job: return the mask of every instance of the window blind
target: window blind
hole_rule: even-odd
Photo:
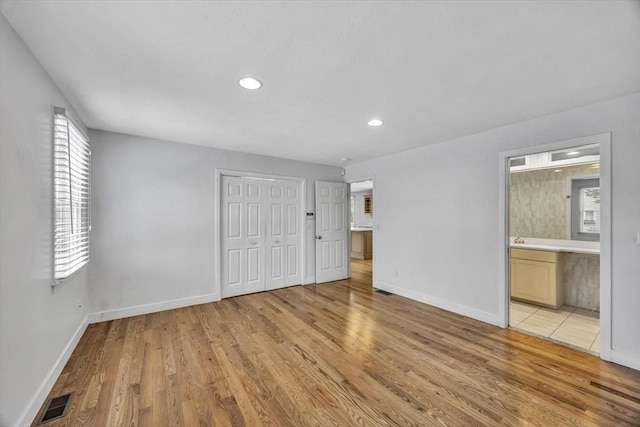
[[[88,263],[89,259],[90,205],[90,148],[88,139],[82,133],[68,118],[64,109],[56,107],[54,111],[54,150],[53,154],[54,188],[54,284],[60,283]]]

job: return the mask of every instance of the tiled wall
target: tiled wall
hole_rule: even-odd
[[[567,213],[566,208],[567,178],[573,176],[597,175],[600,171],[590,165],[579,165],[577,166],[561,167],[561,172],[557,172],[553,169],[546,169],[511,173],[510,192],[510,235],[528,237],[556,239],[567,239],[566,224]]]
[[[564,296],[565,304],[568,305],[600,312],[600,261],[598,255],[592,255],[569,253],[564,253]]]

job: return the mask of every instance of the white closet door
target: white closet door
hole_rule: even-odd
[[[349,254],[347,250],[349,229],[347,215],[347,184],[343,183],[326,182],[316,181],[316,282],[321,283],[348,278],[348,270]]]
[[[285,262],[284,266],[285,276],[285,285],[290,286],[302,283],[302,230],[301,215],[302,203],[301,184],[294,182],[285,182],[285,220],[284,224],[285,236]]]
[[[223,175],[221,187],[221,250],[222,298],[285,287],[302,283],[302,239],[301,222],[302,196],[300,183],[292,181],[259,179],[227,176]]]
[[[261,291],[265,290],[265,261],[264,210],[263,181],[237,177],[223,176],[222,181],[221,213],[222,289],[222,297],[229,297]]]
[[[269,290],[281,288],[285,286],[285,227],[285,181],[265,181],[266,197],[266,254],[266,289]]]

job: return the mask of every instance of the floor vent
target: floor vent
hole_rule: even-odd
[[[384,295],[393,295],[392,293],[384,290],[378,289],[375,291],[378,293],[380,293]]]
[[[74,393],[72,392],[67,394],[50,399],[46,406],[42,416],[37,424],[42,424],[55,419],[60,418],[66,415],[70,403]]]

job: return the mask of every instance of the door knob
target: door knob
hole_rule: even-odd
[[[315,237],[317,238],[315,239],[321,240],[324,238],[320,235]]]
[[[278,244],[280,243],[280,240],[275,240],[275,243]]]
[[[256,245],[257,243],[257,241],[251,241],[251,245]]]

